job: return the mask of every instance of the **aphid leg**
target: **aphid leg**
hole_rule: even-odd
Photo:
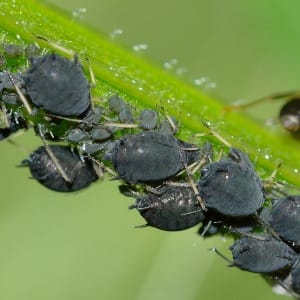
[[[198,201],[203,211],[207,211],[207,207],[206,209],[204,198],[203,200],[201,196],[200,197],[199,191],[195,183],[191,173],[187,166],[186,162],[185,165],[184,163],[185,168],[188,178],[190,185],[191,186]]]
[[[224,255],[216,248],[212,248],[209,250],[213,251],[224,260],[229,263],[230,268],[231,267],[235,266],[234,262],[232,261]]]
[[[71,56],[69,57],[74,57],[76,54],[73,50],[66,48],[65,47],[47,39],[44,37],[37,35],[33,33],[34,37],[39,40],[41,40],[48,44],[48,45],[54,49],[64,53],[67,55]]]
[[[202,237],[204,237],[206,233],[207,233],[211,226],[213,222],[214,221],[210,220],[209,221],[204,228],[200,235]]]
[[[252,106],[254,106],[263,102],[270,101],[278,100],[286,98],[291,98],[295,97],[300,96],[300,91],[290,91],[286,92],[282,92],[271,94],[267,96],[262,97],[247,103],[243,103],[230,105],[225,107],[225,110],[228,111],[237,110],[241,110],[246,109]]]
[[[98,175],[99,169],[104,170],[111,175],[115,177],[117,176],[117,173],[110,168],[106,166],[101,162],[98,161],[94,158],[90,156],[89,158],[91,159],[94,164],[95,164],[94,169],[97,175]],[[100,178],[103,178],[101,177],[97,176]],[[98,168],[98,172],[97,170]],[[100,176],[100,173],[99,174]]]
[[[28,113],[30,115],[32,114],[32,110],[29,103],[24,95],[18,86],[16,85],[14,80],[12,76],[8,71],[7,74],[15,89],[21,101]]]
[[[230,148],[232,148],[232,145],[223,137],[217,132],[211,128],[207,122],[205,120],[201,119],[200,118],[201,123],[209,130],[209,133],[219,140],[219,141],[227,147]]]
[[[72,180],[66,173],[59,162],[49,146],[45,138],[41,128],[40,123],[38,126],[39,134],[44,144],[45,148],[47,152],[47,153],[55,165],[58,171],[66,182],[69,183],[73,182],[72,181]]]
[[[257,234],[254,234],[246,232],[241,231],[235,228],[229,227],[229,230],[230,232],[238,234],[242,236],[246,236],[254,239],[259,240],[265,241],[266,239],[266,237],[265,236],[261,236]]]
[[[262,228],[268,229],[267,230],[272,236],[278,240],[282,240],[281,239],[279,235],[275,230],[271,224],[270,224],[266,221],[257,215],[255,215],[255,221],[262,226]]]

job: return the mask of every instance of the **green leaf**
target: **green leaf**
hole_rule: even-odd
[[[185,139],[195,133],[209,133],[200,120],[203,119],[208,120],[212,127],[233,145],[247,151],[251,158],[256,161],[257,168],[267,177],[274,170],[279,159],[283,161],[283,165],[279,173],[281,178],[290,184],[297,185],[298,181],[298,170],[300,170],[300,151],[294,151],[298,146],[298,142],[285,133],[271,130],[262,125],[257,123],[240,113],[226,112],[221,102],[180,80],[140,58],[135,54],[119,47],[105,37],[89,28],[33,0],[3,3],[4,12],[1,18],[1,27],[3,36],[7,35],[8,40],[16,42],[29,43],[36,42],[47,48],[53,48],[53,44],[58,44],[65,48],[70,49],[81,56],[89,58],[97,81],[97,86],[92,92],[94,96],[106,97],[114,93],[118,93],[137,108],[163,106],[171,114],[179,118],[182,126],[181,136]],[[50,44],[34,37],[39,36],[47,39]],[[220,144],[216,140],[214,144]]]

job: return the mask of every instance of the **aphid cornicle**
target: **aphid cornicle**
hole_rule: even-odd
[[[90,106],[90,89],[89,84],[83,72],[82,67],[79,63],[76,58],[72,61],[56,54],[48,54],[40,57],[33,58],[31,68],[28,69],[24,76],[24,79],[28,95],[35,106],[39,107],[52,114],[60,116],[68,117],[72,116],[76,117],[80,116],[87,111]]]
[[[110,156],[112,163],[120,178],[129,183],[148,182],[157,182],[175,175],[180,171],[184,169],[186,165],[193,163],[198,160],[199,154],[199,150],[195,145],[189,144],[178,139],[173,136],[158,132],[147,131],[143,133],[123,136],[120,140],[116,142],[111,152]]]
[[[29,158],[23,161],[23,165],[28,165],[30,169],[33,178],[49,189],[61,192],[73,192],[84,188],[98,179],[98,177],[91,162],[87,160],[83,162],[78,155],[72,152],[69,147],[58,145],[41,146],[31,154]],[[55,160],[51,156],[51,152],[55,158]]]
[[[234,148],[231,148],[228,159],[213,163],[210,164],[202,170],[200,179],[198,183],[198,187],[200,195],[204,200],[207,208],[210,208],[228,217],[245,217],[253,214],[262,207],[265,201],[262,188],[262,184],[251,163],[246,154],[239,150]]]

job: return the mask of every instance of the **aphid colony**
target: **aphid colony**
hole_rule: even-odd
[[[237,238],[230,248],[233,258],[232,265],[251,272],[270,275],[295,296],[300,295],[300,196],[285,196],[281,199],[267,199],[268,194],[264,188],[264,183],[256,173],[247,155],[239,149],[230,147],[227,157],[212,160],[214,152],[210,143],[206,141],[200,146],[179,139],[175,136],[178,130],[175,120],[166,114],[161,114],[151,109],[146,109],[138,113],[117,95],[113,95],[101,106],[95,107],[91,100],[89,83],[77,58],[70,60],[56,54],[35,55],[34,47],[30,46],[32,52],[29,66],[23,73],[13,73],[7,70],[0,71],[0,94],[1,100],[0,139],[7,138],[19,129],[33,128],[44,144],[22,162],[29,167],[32,177],[49,189],[61,192],[71,192],[83,189],[107,172],[122,180],[120,191],[125,195],[135,198],[135,203],[129,207],[136,209],[146,221],[146,225],[168,231],[183,230],[202,223],[200,230],[201,236],[208,236],[220,232],[226,227]],[[4,56],[12,57],[14,52],[12,46],[4,50]]]

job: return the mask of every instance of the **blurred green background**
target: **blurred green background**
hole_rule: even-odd
[[[197,228],[177,233],[168,233],[149,228],[139,230],[133,227],[144,223],[136,211],[127,211],[132,199],[119,196],[116,182],[98,182],[88,189],[74,194],[61,194],[49,191],[29,178],[29,170],[14,167],[40,144],[40,140],[27,134],[14,139],[18,147],[3,141],[0,146],[2,175],[0,183],[1,196],[0,209],[0,300],[44,300],[121,299],[156,300],[169,299],[175,300],[188,299],[279,299],[263,279],[254,274],[246,273],[234,268],[227,268],[225,262],[207,249],[217,247],[228,254],[227,248],[231,241],[220,237],[204,241],[196,235]],[[228,102],[240,99],[252,99],[273,92],[300,88],[300,2],[295,0],[247,0],[241,1],[201,0],[169,1],[74,0],[53,0],[49,2],[67,11],[70,17],[78,19],[105,33],[117,42],[194,84]],[[258,116],[260,108],[247,112],[260,120],[274,116],[277,105],[269,105],[267,114],[263,112],[263,118]]]

